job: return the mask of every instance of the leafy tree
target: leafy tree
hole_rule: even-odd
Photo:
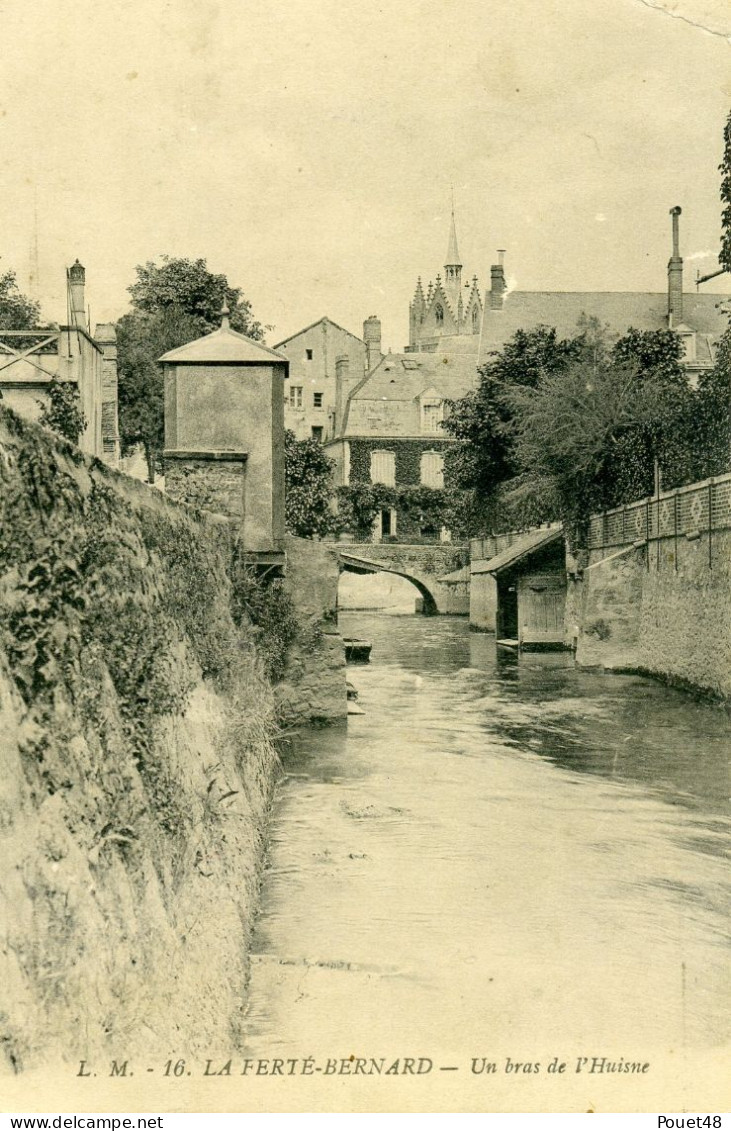
[[[240,288],[230,286],[225,275],[209,273],[204,259],[173,258],[165,256],[160,264],[151,261],[136,268],[137,280],[129,289],[133,310],[117,322],[119,389],[119,424],[122,454],[127,454],[139,445],[143,446],[147,462],[149,482],[153,482],[160,465],[164,442],[164,404],[162,368],[158,363],[159,357],[166,352],[217,329],[220,325],[224,297],[230,311],[230,323],[233,329],[257,340],[263,338],[263,327],[252,318],[250,303],[242,298]]]
[[[38,402],[41,406],[40,423],[74,444],[78,444],[79,439],[86,427],[87,422],[81,407],[78,387],[73,382],[61,382],[55,377],[50,381],[47,391],[48,401]]]
[[[612,506],[648,495],[659,487],[672,488],[697,477],[699,462],[697,438],[697,397],[691,388],[682,361],[681,339],[672,330],[640,331],[631,328],[615,345],[611,353],[611,363],[635,369],[635,399],[638,415],[636,426],[628,432],[618,445],[607,471],[612,487]]]
[[[694,478],[697,468],[697,397],[690,388],[680,360],[682,344],[672,331],[630,331],[594,365],[584,357],[562,372],[542,377],[536,388],[513,388],[509,398],[516,424],[514,455],[521,474],[512,485],[512,493],[533,495],[544,511],[543,517],[560,517],[581,537],[590,513],[651,494],[660,484],[660,475],[665,486],[675,486]]]
[[[17,285],[16,274],[12,269],[0,274],[0,329],[13,330],[31,329],[38,325],[40,310],[40,305],[20,292]]]
[[[150,261],[136,268],[137,280],[129,289],[133,308],[137,311],[154,314],[171,307],[178,308],[198,320],[198,337],[219,327],[224,297],[230,312],[230,324],[233,329],[256,340],[263,340],[264,328],[253,318],[250,303],[242,297],[241,289],[230,285],[225,275],[210,273],[204,259],[172,258],[164,255],[160,264]]]
[[[336,521],[330,505],[332,494],[332,462],[326,456],[320,443],[314,440],[298,441],[292,431],[286,430],[285,435],[285,520],[288,531],[297,536],[307,538],[328,536],[335,529]]]
[[[697,398],[690,387],[681,361],[682,349],[679,337],[671,331],[630,331],[612,343],[609,331],[593,318],[581,317],[574,338],[560,340],[555,330],[544,326],[520,332],[481,371],[479,389],[455,403],[445,427],[461,441],[447,461],[448,482],[472,490],[470,521],[478,523],[472,530],[523,525],[560,517],[574,523],[583,521],[592,510],[649,495],[657,484],[656,471],[661,473],[665,487],[690,481],[697,473]]]
[[[469,520],[486,529],[495,525],[499,508],[499,487],[517,473],[513,440],[514,427],[513,408],[507,395],[513,387],[535,388],[542,377],[563,371],[571,361],[577,360],[586,347],[582,336],[573,339],[560,339],[555,328],[541,325],[531,330],[519,330],[491,360],[479,370],[479,387],[459,400],[448,402],[449,414],[444,422],[444,430],[461,442],[447,452],[445,458],[445,480],[448,488],[472,491],[472,498],[469,502],[463,497],[462,507],[467,507]]]
[[[177,307],[169,307],[155,313],[133,312],[124,316],[117,324],[118,370],[118,412],[122,455],[128,454],[139,445],[143,446],[148,468],[148,479],[153,484],[156,472],[161,466],[164,443],[164,396],[162,367],[157,361],[164,353],[200,336],[198,320]]]
[[[702,463],[698,471],[698,479],[723,474],[731,470],[731,325],[725,332],[718,345],[714,369],[700,378],[698,392],[698,449],[702,454]]]
[[[729,113],[724,130],[724,153],[720,168],[722,174],[721,191],[721,199],[723,203],[721,248],[719,259],[721,265],[727,272],[731,272],[731,113]]]

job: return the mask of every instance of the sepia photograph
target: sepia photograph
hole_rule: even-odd
[[[704,1113],[714,1129],[731,1100],[731,879],[731,5],[728,0],[294,0],[119,0],[113,5],[0,0],[0,907],[0,1110],[4,1113],[141,1113],[124,1127],[166,1127],[158,1113],[535,1113]]]

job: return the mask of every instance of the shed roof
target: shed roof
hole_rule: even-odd
[[[459,569],[438,577],[437,581],[441,583],[450,584],[456,584],[469,581],[471,572],[469,563]]]
[[[228,325],[224,325],[211,333],[166,353],[159,360],[163,362],[178,364],[196,364],[217,363],[240,364],[270,364],[278,362],[288,366],[288,359],[274,350],[233,330]]]
[[[556,541],[562,540],[564,535],[562,527],[552,527],[529,532],[520,537],[506,549],[490,559],[476,563],[477,569],[474,564],[471,569],[471,573],[490,573],[496,575],[515,565],[524,558]]]

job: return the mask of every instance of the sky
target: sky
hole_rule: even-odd
[[[113,320],[125,312],[136,265],[163,255],[201,257],[245,291],[272,344],[325,315],[359,335],[366,316],[382,317],[384,346],[401,350],[408,339],[408,305],[419,274],[425,283],[444,267],[453,190],[464,276],[486,285],[497,248],[504,248],[510,286],[531,290],[665,290],[671,207],[679,203],[687,290],[697,273],[716,269],[720,234],[719,171],[724,123],[731,107],[731,6],[727,0],[255,0],[71,0],[0,0],[0,269],[13,268],[26,291],[37,245],[37,293],[47,319],[65,320],[65,268],[78,256],[87,269],[87,295],[93,322]],[[706,289],[731,292],[731,280],[724,276]]]

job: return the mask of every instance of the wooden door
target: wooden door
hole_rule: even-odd
[[[526,575],[518,580],[518,605],[519,637],[523,645],[533,643],[563,645],[566,592],[567,587],[565,573],[558,572]]]

